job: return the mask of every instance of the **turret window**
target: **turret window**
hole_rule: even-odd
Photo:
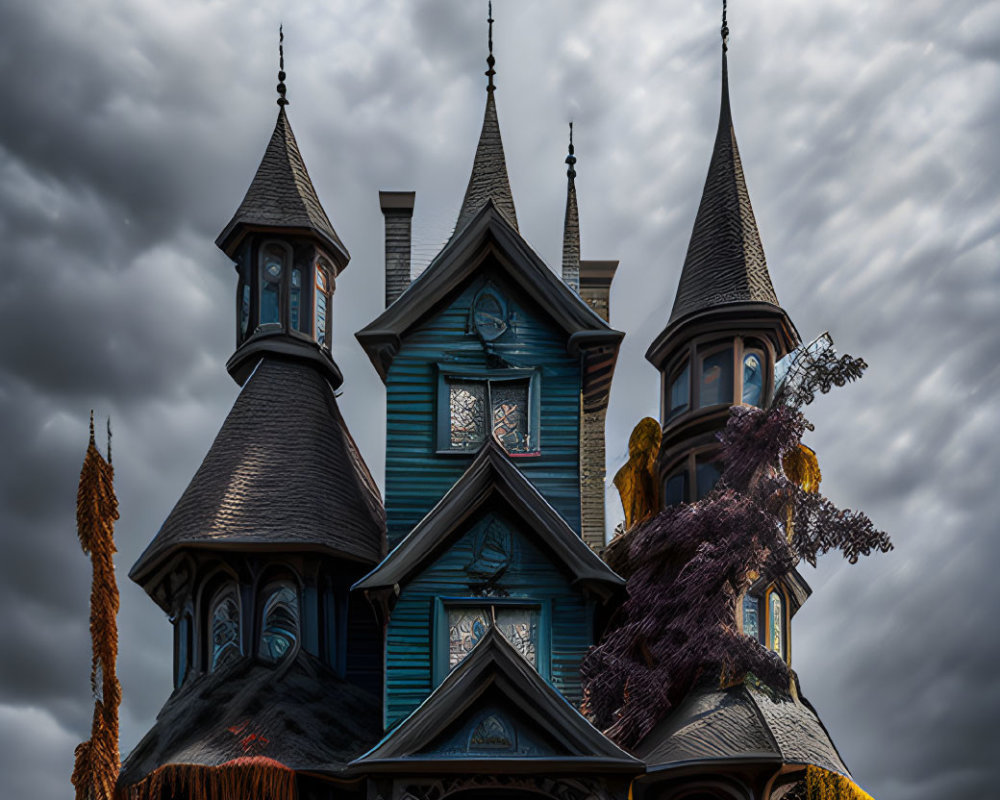
[[[289,299],[289,313],[290,327],[294,330],[304,332],[304,325],[305,321],[301,306],[302,292],[302,271],[298,268],[294,268],[291,273]]]
[[[274,242],[264,244],[261,252],[260,287],[260,298],[259,327],[281,326],[282,289],[284,276],[290,257],[290,252],[284,245]]]
[[[742,606],[742,623],[743,633],[753,639],[759,642],[761,638],[761,631],[759,613],[759,599],[748,593],[744,595]]]
[[[669,408],[667,419],[672,419],[688,410],[689,406],[690,386],[690,365],[686,361],[680,371],[675,373],[670,385],[669,394]]]
[[[692,502],[703,499],[715,486],[721,475],[721,465],[717,460],[718,450],[714,448],[688,454],[668,472],[668,476],[663,486],[664,505],[668,507],[686,502]]]
[[[664,497],[665,505],[668,506],[678,505],[686,501],[687,496],[688,474],[686,463],[683,468],[669,476],[665,484]]]
[[[176,642],[175,651],[176,655],[175,666],[175,688],[182,685],[186,677],[191,664],[192,642],[192,621],[190,612],[186,612],[176,621]]]
[[[268,584],[262,593],[262,600],[258,654],[262,659],[273,662],[277,662],[287,655],[294,647],[299,638],[299,612],[298,593],[295,586],[289,581],[281,581]]]
[[[742,403],[760,407],[762,403],[764,380],[764,360],[763,353],[755,350],[745,350],[742,362],[743,369],[742,374]]]
[[[240,301],[240,336],[245,337],[249,328],[251,293],[251,288],[249,284],[243,282]]]
[[[773,588],[767,593],[768,635],[767,647],[786,659],[785,628],[785,617],[783,597],[778,590]]]
[[[731,403],[733,399],[733,358],[732,349],[728,347],[704,356],[701,360],[701,369],[699,389],[699,408],[713,405]]]
[[[315,301],[314,305],[315,313],[315,339],[322,346],[327,346],[328,315],[328,281],[326,272],[320,265],[324,263],[321,259],[317,264],[315,275]]]
[[[220,588],[213,597],[208,615],[210,640],[209,667],[211,672],[224,667],[238,659],[241,654],[240,617],[240,606],[235,585],[229,584]]]

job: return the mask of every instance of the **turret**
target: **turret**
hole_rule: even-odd
[[[235,262],[239,278],[236,301],[236,349],[226,368],[241,386],[265,352],[314,361],[324,367],[336,387],[343,379],[329,352],[331,305],[337,275],[344,269],[351,257],[333,227],[315,191],[288,120],[283,51],[282,47],[279,70],[278,97],[279,112],[271,139],[242,203],[215,242]]]

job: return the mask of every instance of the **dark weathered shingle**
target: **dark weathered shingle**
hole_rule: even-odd
[[[231,220],[216,240],[216,244],[228,253],[238,240],[243,227],[275,227],[310,230],[346,257],[347,251],[334,229],[318,198],[301,155],[284,108],[281,107],[270,142],[244,199]]]
[[[645,762],[650,772],[692,762],[761,761],[802,765],[809,764],[850,777],[849,773],[825,729],[812,708],[802,701],[788,696],[776,698],[748,683],[724,689],[705,687],[693,690],[683,702],[635,748],[635,754]]]
[[[490,199],[514,229],[518,229],[516,214],[509,182],[493,91],[488,92],[483,124],[469,181],[454,233],[459,232],[470,222]]]
[[[768,271],[743,172],[731,116],[726,56],[723,52],[722,96],[718,131],[707,177],[669,322],[673,322],[692,313],[725,304],[751,302],[778,303]]]
[[[244,386],[205,459],[151,544],[132,568],[129,576],[141,583],[154,565],[181,547],[297,549],[316,550],[370,564],[378,563],[384,553],[384,512],[379,493],[341,417],[329,381],[309,364],[265,356]]]
[[[215,767],[234,759],[251,755],[265,756],[295,770],[335,773],[377,741],[381,734],[377,699],[339,677],[310,654],[300,650],[291,661],[274,666],[246,657],[224,671],[191,677],[163,706],[154,725],[124,761],[118,784],[123,787],[138,782],[156,769],[173,763]]]

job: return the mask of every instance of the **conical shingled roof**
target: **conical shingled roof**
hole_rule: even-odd
[[[284,228],[311,231],[333,248],[342,261],[341,268],[348,262],[349,254],[334,229],[316,194],[283,106],[281,105],[272,136],[257,171],[243,200],[233,217],[216,240],[216,244],[228,254],[232,255],[245,227]]]
[[[323,552],[369,565],[377,564],[386,552],[384,511],[379,492],[337,408],[333,387],[323,373],[307,363],[265,356],[244,386],[205,459],[152,542],[130,571],[130,577],[144,586],[156,565],[180,548],[303,551]]]
[[[692,313],[725,304],[761,302],[779,306],[768,271],[742,168],[731,115],[726,55],[723,51],[721,107],[718,130],[710,165],[670,318],[668,325]]]
[[[518,230],[515,208],[509,182],[493,90],[491,86],[488,90],[483,124],[469,181],[455,229],[455,234],[462,230],[490,200],[514,229]]]

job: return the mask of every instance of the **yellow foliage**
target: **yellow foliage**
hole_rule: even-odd
[[[782,464],[786,477],[807,492],[812,493],[818,492],[822,476],[818,463],[817,456],[813,450],[805,445],[799,444],[797,448],[789,451],[782,457]]]
[[[850,780],[842,776],[815,766],[809,765],[806,772],[806,800],[874,800],[871,796]]]
[[[659,484],[656,465],[661,439],[661,427],[655,419],[646,416],[635,427],[629,439],[629,461],[615,474],[614,483],[620,494],[625,516],[625,524],[626,530],[656,514],[660,509],[660,499]]]

